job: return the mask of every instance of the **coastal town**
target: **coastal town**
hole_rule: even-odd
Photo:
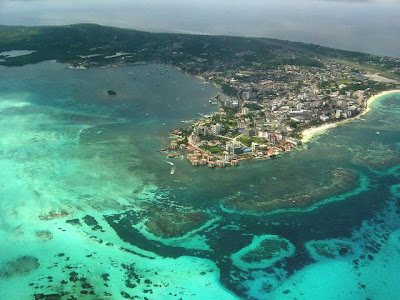
[[[190,125],[184,128],[171,128],[172,140],[163,152],[167,152],[169,158],[185,155],[194,166],[203,165],[213,168],[237,165],[240,161],[279,157],[285,152],[298,148],[315,133],[344,121],[359,117],[368,110],[368,99],[382,92],[400,89],[400,59],[396,58],[330,48],[312,44],[264,38],[153,33],[99,26],[94,24],[79,24],[66,26],[24,28],[20,27],[2,27],[0,45],[5,50],[26,49],[26,40],[29,40],[29,49],[36,50],[31,53],[18,56],[0,55],[0,65],[19,66],[53,59],[68,64],[70,68],[80,70],[91,68],[108,68],[151,63],[163,64],[175,68],[220,88],[221,92],[216,98],[210,99],[208,104],[220,110],[210,115],[198,114],[194,122],[185,123]],[[118,91],[108,90],[107,94],[114,98]]]
[[[201,79],[215,84],[218,82],[223,91],[214,99],[209,100],[210,105],[220,104],[219,111],[211,115],[200,115],[201,119],[192,123],[189,128],[176,129],[171,132],[173,139],[170,144],[169,155],[172,158],[184,151],[192,166],[225,167],[238,165],[241,160],[254,160],[280,157],[284,153],[298,148],[314,133],[343,121],[359,118],[367,109],[369,98],[382,91],[400,88],[399,81],[360,71],[339,63],[320,61],[320,67],[303,67],[291,65],[285,65],[275,70],[259,72],[255,70],[224,74],[209,72],[202,74]]]

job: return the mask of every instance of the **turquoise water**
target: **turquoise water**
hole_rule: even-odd
[[[210,170],[205,168],[192,168],[186,159],[173,159],[177,169],[172,177],[165,156],[156,150],[169,144],[168,131],[182,126],[181,121],[196,118],[196,112],[209,113],[216,108],[205,106],[218,90],[165,65],[149,65],[106,69],[72,70],[53,62],[15,68],[0,68],[0,240],[0,299],[46,299],[45,295],[56,294],[62,299],[128,299],[135,296],[144,299],[236,299],[394,299],[400,297],[396,271],[400,265],[399,179],[400,173],[400,96],[396,93],[376,100],[364,121],[353,121],[339,126],[309,142],[309,150],[294,151],[280,159],[245,163],[236,168]],[[107,96],[109,89],[117,91],[117,96]]]

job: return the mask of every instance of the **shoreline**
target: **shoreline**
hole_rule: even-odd
[[[368,113],[371,109],[371,104],[380,97],[394,93],[400,93],[400,90],[388,90],[390,91],[386,91],[382,92],[370,97],[366,102],[366,106],[364,110],[358,115],[357,116],[340,121],[332,123],[327,123],[317,127],[313,127],[306,129],[302,132],[302,136],[301,141],[303,144],[308,142],[309,141],[314,137],[322,133],[323,133],[329,129],[337,126],[346,122],[359,119],[364,115]]]

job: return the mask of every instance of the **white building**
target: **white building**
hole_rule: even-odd
[[[247,101],[249,100],[251,96],[251,92],[250,91],[246,91],[242,93],[242,100]]]
[[[254,142],[252,142],[251,146],[251,150],[252,152],[256,152],[259,148],[259,144]]]
[[[214,125],[211,125],[210,130],[213,135],[217,135],[220,134],[220,133],[222,129],[222,125],[218,123]]]
[[[258,135],[259,138],[268,139],[269,137],[269,133],[267,131],[263,130],[259,130]]]
[[[326,121],[329,120],[329,117],[325,115],[321,115],[320,118],[322,121]]]

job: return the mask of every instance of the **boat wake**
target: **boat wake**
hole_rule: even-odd
[[[163,161],[165,162],[173,166],[174,166],[174,163],[164,160]]]
[[[171,165],[172,167],[170,173],[172,175],[175,173],[176,169],[175,165],[174,164],[174,163],[164,160],[163,161]]]

